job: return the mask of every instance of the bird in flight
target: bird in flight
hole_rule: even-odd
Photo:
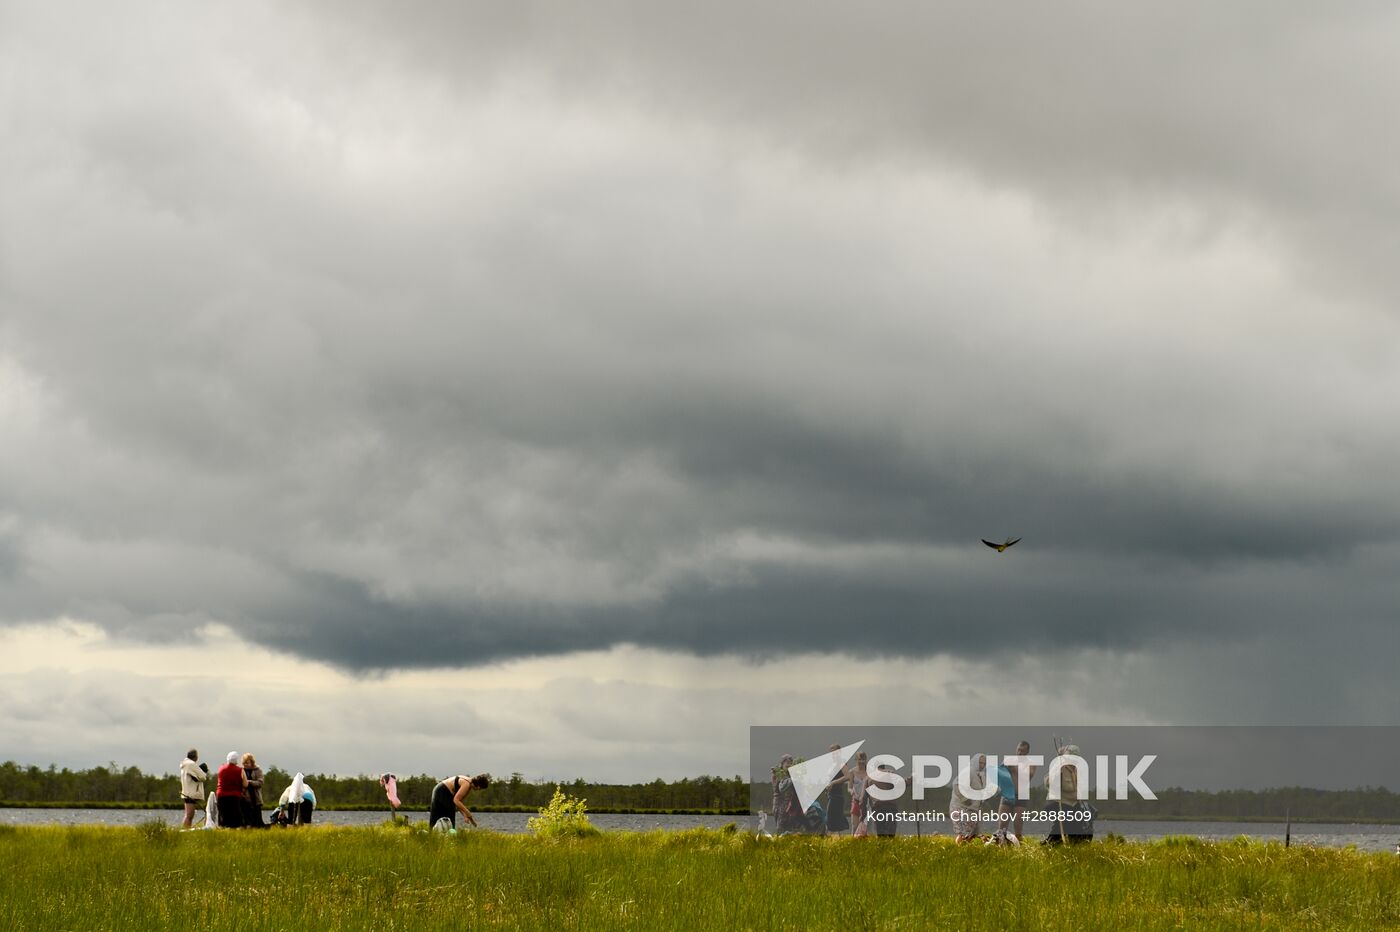
[[[1019,537],[1014,539],[1009,539],[1002,543],[995,543],[982,538],[982,542],[987,546],[994,549],[1000,553],[1004,551],[1021,540]]]

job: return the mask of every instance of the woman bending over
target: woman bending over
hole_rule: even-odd
[[[432,793],[429,820],[429,826],[436,826],[441,819],[448,819],[454,829],[456,825],[456,814],[460,812],[468,824],[476,826],[477,822],[465,804],[465,799],[475,790],[485,790],[490,784],[490,775],[482,773],[472,777],[458,775],[447,778],[435,785]]]

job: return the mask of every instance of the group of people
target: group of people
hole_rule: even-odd
[[[894,837],[896,821],[890,817],[898,808],[898,800],[882,800],[870,794],[869,756],[861,750],[849,764],[842,762],[820,798],[804,811],[788,773],[795,759],[787,754],[773,771],[773,814],[778,835],[792,832]],[[976,839],[989,827],[988,842],[1019,844],[1024,838],[1025,813],[1030,802],[1028,790],[1036,775],[1036,766],[1018,761],[1032,751],[1028,741],[1019,742],[1014,755],[999,762],[993,776],[995,791],[986,799],[976,799],[964,793],[955,779],[950,794],[949,817],[959,845]],[[1086,795],[1081,795],[1078,768],[1067,766],[1059,768],[1059,800],[1051,803],[1046,843],[1077,842],[1092,840],[1092,812],[1087,810]],[[986,796],[988,754],[972,754],[964,788],[975,796]],[[1079,756],[1079,748],[1072,744],[1057,746],[1057,756]],[[828,751],[839,756],[840,745],[832,744]]]
[[[180,766],[181,796],[184,807],[183,829],[193,828],[196,810],[202,807],[206,810],[205,827],[233,828],[310,824],[316,805],[315,791],[305,782],[303,774],[298,773],[280,796],[270,822],[263,818],[263,794],[264,774],[252,753],[229,752],[224,765],[211,775],[208,766],[200,761],[197,749],[190,749]],[[206,782],[212,777],[216,779],[213,794],[206,793]]]
[[[787,771],[794,763],[794,756],[786,753],[773,771],[773,814],[777,834],[793,833],[841,834],[848,832],[861,838],[872,832],[881,836],[893,836],[894,824],[870,819],[872,813],[894,808],[886,802],[869,795],[868,754],[860,750],[850,764],[842,763],[820,798],[804,811]],[[828,750],[834,755],[839,754],[840,745],[832,744]]]
[[[263,819],[263,796],[264,774],[252,753],[229,752],[225,763],[213,775],[200,760],[197,749],[190,749],[180,766],[181,796],[184,807],[183,829],[192,829],[197,809],[206,807],[205,827],[232,828],[306,825],[311,823],[316,806],[316,794],[301,773],[296,773],[288,787],[281,794],[269,822]],[[429,825],[454,830],[459,812],[468,824],[477,825],[476,819],[466,805],[467,798],[473,791],[486,789],[490,784],[490,775],[483,773],[475,776],[455,775],[439,781],[432,791],[429,818]],[[385,773],[380,781],[394,810],[399,807],[396,775]],[[206,794],[206,783],[211,777],[215,779],[213,794]]]
[[[1018,743],[1014,756],[999,762],[994,778],[996,790],[989,800],[974,799],[964,793],[956,781],[951,789],[949,816],[955,830],[958,843],[967,843],[977,838],[988,821],[982,809],[983,803],[995,801],[997,818],[990,822],[996,826],[988,840],[1010,844],[1020,844],[1024,838],[1024,821],[1029,799],[1028,789],[1038,769],[1034,764],[1019,762],[1032,750],[1028,741]],[[1092,812],[1087,809],[1086,796],[1081,794],[1078,768],[1065,765],[1058,770],[1059,798],[1049,802],[1048,833],[1043,843],[1081,842],[1092,840]],[[987,786],[987,754],[972,755],[966,790],[979,796]],[[1057,756],[1078,758],[1080,751],[1076,744],[1057,745]],[[1046,783],[1050,782],[1050,773],[1047,768]]]

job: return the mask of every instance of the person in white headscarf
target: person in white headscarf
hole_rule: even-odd
[[[279,812],[284,813],[287,825],[310,824],[316,804],[316,797],[310,785],[305,782],[303,774],[298,772],[279,798],[278,805]]]
[[[964,789],[978,794],[986,788],[986,754],[979,753],[970,756],[968,769],[965,779],[961,773],[951,788],[950,801],[950,820],[956,833],[956,842],[960,844],[967,843],[977,837],[980,831],[980,820],[981,800],[972,798],[964,793]]]
[[[227,754],[227,762],[217,772],[216,794],[218,799],[218,825],[222,828],[239,828],[243,826],[243,800],[247,784],[246,774],[239,762],[239,755],[235,750]]]

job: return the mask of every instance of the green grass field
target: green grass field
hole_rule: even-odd
[[[1400,856],[1243,842],[1216,844],[1179,840],[1155,844],[1101,843],[1069,849],[956,847],[945,839],[754,839],[741,832],[622,834],[555,840],[474,832],[448,836],[398,829],[315,828],[253,832],[178,832],[154,825],[137,828],[0,827],[0,929],[314,930],[319,929],[881,929],[939,927],[966,929],[1400,929]]]

